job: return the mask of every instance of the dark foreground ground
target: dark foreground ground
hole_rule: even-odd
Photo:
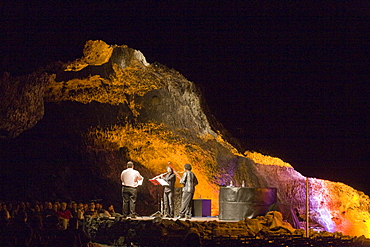
[[[370,246],[370,240],[363,236],[359,237],[355,237],[345,236],[339,233],[317,232],[310,229],[310,237],[304,237],[306,232],[302,229],[288,229],[283,226],[270,225],[257,228],[255,226],[256,221],[251,222],[247,221],[228,221],[220,220],[216,217],[196,217],[189,220],[180,219],[180,220],[155,217],[138,217],[134,219],[112,218],[105,219],[93,218],[87,222],[87,230],[92,238],[93,242],[105,247],[110,246],[289,246],[321,246],[323,247],[340,246],[344,247],[349,246]]]

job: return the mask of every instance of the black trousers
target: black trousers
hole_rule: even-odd
[[[192,192],[187,192],[183,191],[182,194],[182,198],[181,209],[179,215],[182,216],[187,215],[185,216],[191,217],[192,213],[192,201],[194,193],[194,191]]]
[[[122,195],[123,201],[122,214],[125,215],[131,214],[134,215],[136,214],[135,208],[136,206],[137,192],[137,188],[133,187],[126,186],[122,186]]]
[[[174,212],[173,197],[173,191],[165,191],[163,196],[164,206],[164,214],[172,217],[174,216]]]

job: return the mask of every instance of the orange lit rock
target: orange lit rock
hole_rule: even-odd
[[[109,45],[102,41],[93,41],[91,40],[86,42],[83,52],[84,56],[80,59],[78,59],[71,63],[66,66],[65,70],[68,71],[78,71],[90,65],[96,66],[101,65],[109,61],[113,51],[113,47]]]

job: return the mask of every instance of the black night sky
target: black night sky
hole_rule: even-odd
[[[14,75],[28,74],[40,67],[57,60],[70,61],[82,56],[82,50],[86,41],[100,39],[109,44],[126,45],[142,52],[149,63],[158,62],[176,70],[200,87],[212,112],[223,125],[249,149],[280,158],[304,175],[345,183],[370,195],[369,169],[370,151],[369,63],[370,47],[370,4],[365,1],[351,1],[333,4],[325,3],[273,4],[262,1],[224,1],[220,3],[213,1],[182,1],[178,2],[156,1],[62,1],[55,3],[39,0],[37,4],[25,0],[19,1],[0,2],[0,71],[7,71]]]

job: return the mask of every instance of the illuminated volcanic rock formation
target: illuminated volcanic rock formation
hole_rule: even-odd
[[[138,212],[143,214],[156,211],[157,189],[146,180],[165,171],[165,167],[169,161],[177,171],[182,171],[184,163],[190,163],[200,182],[196,189],[195,198],[207,198],[212,200],[212,215],[218,215],[218,188],[231,182],[238,187],[244,182],[247,187],[278,187],[278,203],[290,205],[301,214],[305,215],[305,177],[293,169],[291,165],[279,159],[252,152],[238,150],[236,141],[231,139],[209,112],[196,86],[176,71],[158,63],[149,64],[141,52],[125,46],[109,45],[101,41],[88,41],[85,46],[83,57],[69,63],[57,62],[28,76],[15,78],[5,73],[1,81],[0,118],[2,182],[0,191],[2,195],[27,198],[69,198],[76,199],[99,198],[119,203],[121,199],[119,175],[128,160],[132,160],[146,179],[139,191]],[[310,219],[330,232],[339,231],[345,234],[370,236],[369,196],[342,183],[310,178]],[[18,187],[26,193],[20,195]]]

